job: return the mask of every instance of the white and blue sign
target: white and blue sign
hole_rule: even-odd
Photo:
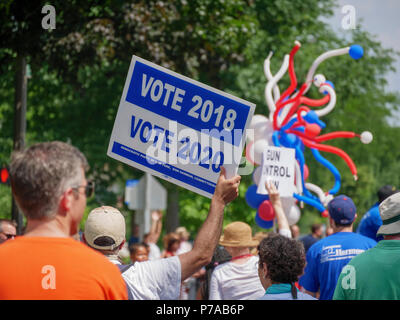
[[[135,56],[133,56],[114,125],[107,154],[111,157],[203,195],[212,198],[222,164],[228,170],[228,177],[236,174],[243,150],[245,139],[245,130],[249,126],[256,105],[191,79]]]

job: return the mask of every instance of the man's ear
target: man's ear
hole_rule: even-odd
[[[262,271],[263,277],[265,280],[268,276],[268,270],[267,266],[265,262],[263,262],[262,265]]]
[[[335,223],[333,219],[329,216],[328,218],[329,220],[329,225],[331,228],[337,226],[333,223]]]
[[[119,245],[119,249],[120,251],[123,247],[126,241],[127,240],[123,240],[121,244]]]
[[[63,214],[70,211],[72,204],[74,195],[72,189],[67,189],[61,196],[61,198],[59,204],[59,212]]]

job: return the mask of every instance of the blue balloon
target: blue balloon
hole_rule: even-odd
[[[247,190],[245,195],[245,199],[248,205],[253,208],[256,209],[257,209],[264,200],[269,200],[269,196],[267,195],[259,194],[255,191],[257,191],[257,185],[253,184]]]
[[[258,226],[265,229],[269,229],[273,227],[274,221],[274,220],[267,221],[260,218],[258,211],[255,217],[255,221]]]
[[[322,121],[321,121],[315,111],[311,110],[309,111],[308,111],[306,115],[303,117],[306,122],[309,123],[313,123],[318,124],[323,130],[326,126],[326,124]],[[329,83],[331,81],[325,81]]]
[[[295,159],[299,161],[299,165],[301,173],[301,180],[303,188],[303,192],[305,196],[311,198],[311,199],[315,197],[308,191],[308,190],[305,185],[304,174],[304,168],[305,160],[303,152],[302,153],[301,148],[297,147],[295,149]]]
[[[289,129],[293,126],[296,121],[297,123],[297,117],[292,119],[285,125],[283,127],[282,125],[281,132],[283,132],[288,129]]]
[[[272,135],[272,140],[274,144],[276,147],[280,147],[281,145],[279,141],[279,136],[278,138],[279,133],[278,131],[274,131]]]
[[[319,200],[311,198],[307,196],[302,196],[298,194],[294,193],[293,196],[295,198],[300,201],[306,202],[305,203],[315,207],[315,208],[321,212],[325,211],[325,207],[323,206]]]
[[[297,144],[299,139],[298,138],[295,134],[292,134],[288,133],[290,134],[285,134],[281,135],[281,143],[285,146],[289,148],[294,148]]]
[[[335,181],[334,187],[329,191],[329,194],[335,194],[339,191],[341,184],[341,176],[339,172],[335,166],[322,156],[318,150],[316,149],[312,149],[311,147],[311,151],[315,159],[328,169],[334,175]]]
[[[364,52],[363,48],[359,45],[351,45],[350,48],[349,53],[350,57],[356,60],[361,59],[359,58],[363,57]]]
[[[328,84],[334,89],[335,88],[334,84],[332,84],[334,83],[328,80],[327,80],[324,82]],[[324,91],[323,94],[326,94],[324,95],[328,94],[328,91]]]

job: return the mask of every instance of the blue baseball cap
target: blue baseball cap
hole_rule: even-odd
[[[330,217],[337,223],[345,225],[353,222],[355,218],[356,212],[356,207],[354,203],[351,198],[345,195],[340,195],[332,199],[328,204],[328,209]]]

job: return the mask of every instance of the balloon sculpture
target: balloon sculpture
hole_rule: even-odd
[[[366,131],[359,134],[347,131],[339,131],[321,134],[326,125],[320,118],[326,115],[334,109],[336,102],[336,95],[333,83],[329,81],[321,74],[314,75],[319,65],[328,58],[346,54],[356,60],[363,56],[363,48],[357,45],[325,52],[314,61],[307,74],[305,82],[297,89],[297,80],[294,68],[294,56],[302,45],[297,40],[289,55],[285,55],[283,62],[278,72],[273,76],[270,70],[271,52],[264,62],[264,72],[268,81],[265,88],[265,97],[269,110],[269,118],[262,115],[254,115],[249,128],[254,130],[254,136],[247,139],[246,159],[255,165],[261,165],[263,151],[266,147],[271,146],[291,148],[295,149],[295,168],[296,176],[295,181],[296,191],[291,198],[282,198],[282,204],[290,225],[296,224],[300,217],[300,210],[296,203],[298,201],[313,206],[321,212],[322,216],[327,217],[326,207],[328,203],[339,190],[341,185],[341,177],[339,172],[332,163],[325,159],[321,153],[325,152],[334,153],[344,160],[352,173],[355,180],[357,180],[357,169],[351,158],[341,149],[322,143],[337,138],[350,138],[359,137],[362,143],[367,144],[371,142],[373,138],[372,134]],[[256,222],[260,227],[268,229],[272,227],[275,214],[268,196],[256,193],[261,174],[261,166],[257,166],[253,173],[253,183],[246,192],[246,200],[248,205],[257,210]],[[305,162],[304,151],[305,147],[310,148],[312,154],[316,160],[330,171],[334,177],[335,183],[329,191],[325,192],[318,186],[307,181],[309,170]],[[281,95],[278,85],[279,81],[288,70],[290,78],[290,85]],[[313,83],[324,97],[318,99],[312,99],[305,96]],[[314,112],[313,108],[318,108]]]

